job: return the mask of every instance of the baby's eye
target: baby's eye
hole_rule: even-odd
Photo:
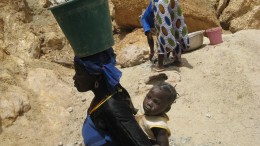
[[[151,99],[151,97],[150,96],[146,96],[147,99]]]
[[[160,105],[160,102],[156,100],[152,101],[157,105]]]

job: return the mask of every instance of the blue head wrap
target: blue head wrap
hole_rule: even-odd
[[[115,67],[116,61],[114,52],[112,48],[109,48],[109,49],[91,56],[80,58],[76,56],[74,58],[74,62],[75,62],[85,67],[85,68],[89,74],[94,75],[98,75],[103,74],[105,78],[108,90],[112,92],[116,91],[117,88],[116,87],[119,83],[119,81],[122,75],[122,72]]]

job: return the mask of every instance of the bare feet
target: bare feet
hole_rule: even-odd
[[[173,62],[173,66],[174,65],[178,67],[182,67],[183,65],[184,64],[180,61],[176,60]]]
[[[154,55],[154,54],[155,53],[150,53],[149,55],[149,59],[152,63],[154,61],[152,60]]]
[[[156,66],[152,69],[157,72],[161,72],[165,70],[166,69],[162,66]]]

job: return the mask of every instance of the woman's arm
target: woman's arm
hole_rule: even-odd
[[[154,28],[154,14],[152,8],[152,3],[150,2],[149,6],[148,6],[143,15],[141,19],[142,26],[143,28],[145,33],[147,32],[151,32],[151,28]]]

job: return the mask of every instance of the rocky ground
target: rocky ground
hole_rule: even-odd
[[[146,38],[141,28],[138,17],[149,1],[118,0],[111,0],[109,4],[112,21],[115,43],[114,48],[117,55],[118,67],[123,73],[121,84],[129,91],[135,106],[139,106],[145,95],[155,82],[161,80],[160,75],[164,74],[168,76],[167,82],[175,86],[180,96],[168,114],[170,118],[169,125],[173,133],[170,137],[171,145],[178,146],[213,146],[217,145],[230,146],[260,146],[260,118],[260,100],[260,67],[259,63],[260,47],[259,0],[209,0],[211,1],[197,0],[190,3],[186,1],[181,2],[190,32],[222,25],[223,31],[223,43],[216,45],[209,45],[209,40],[205,36],[202,47],[194,51],[183,54],[183,67],[169,65],[164,72],[158,73],[151,70],[153,65],[148,59],[149,50]],[[0,133],[0,146],[77,146],[82,145],[81,128],[86,115],[86,111],[93,96],[92,92],[80,93],[73,87],[73,79],[74,71],[72,67],[73,51],[50,11],[46,9],[48,0],[0,0],[0,7]],[[156,81],[148,79],[152,77],[157,77]],[[197,10],[198,6],[202,8]]]
[[[259,75],[260,71],[259,60],[259,51],[260,41],[256,38],[259,38],[259,30],[246,30],[231,34],[223,35],[224,42],[218,45],[209,45],[208,39],[204,37],[204,45],[200,49],[184,54],[183,57],[184,67],[168,66],[164,72],[168,77],[167,82],[175,85],[180,96],[169,113],[170,120],[169,125],[173,133],[170,138],[172,145],[181,146],[191,145],[210,146],[216,145],[243,146],[253,145],[256,146],[260,144],[259,138],[260,134],[259,124],[260,106],[259,98],[260,92],[260,84]],[[1,145],[6,146],[25,145],[23,146],[48,145],[82,145],[81,128],[85,116],[85,112],[93,95],[90,93],[78,93],[73,86],[72,76],[75,70],[47,61],[35,60],[25,64],[27,72],[22,80],[23,88],[19,88],[14,85],[2,90],[5,90],[5,96],[16,93],[26,95],[28,99],[18,99],[25,103],[30,102],[30,110],[17,117],[16,121],[9,126],[2,126],[0,136]],[[151,71],[152,64],[148,61],[133,67],[119,69],[123,72],[122,84],[129,91],[136,107],[140,104],[143,98],[152,85],[146,84],[150,76],[155,76],[159,74]],[[1,86],[9,82],[6,79],[6,83],[1,83]]]

